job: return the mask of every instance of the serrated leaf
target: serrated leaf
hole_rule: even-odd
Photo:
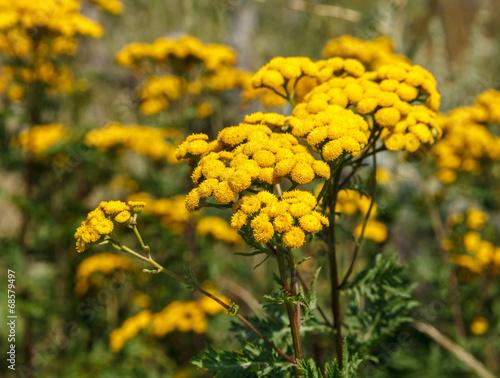
[[[316,309],[317,307],[316,283],[319,276],[320,270],[321,272],[322,267],[319,267],[316,271],[312,281],[311,282],[308,293],[307,292],[306,298],[309,304],[309,307],[311,311]]]
[[[412,298],[412,291],[416,286],[405,281],[403,275],[404,266],[396,264],[396,256],[387,257],[377,255],[373,264],[365,269],[356,276],[352,282],[342,289],[342,293],[346,298],[346,316],[344,324],[349,345],[351,351],[358,351],[362,358],[371,359],[370,351],[386,337],[392,335],[404,324],[413,320],[410,314],[416,303]]]
[[[311,257],[305,257],[301,259],[296,263],[296,266],[298,266],[307,261],[311,259]]]

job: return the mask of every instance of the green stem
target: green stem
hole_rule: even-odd
[[[303,359],[302,342],[300,335],[300,331],[298,325],[296,317],[296,310],[293,303],[286,302],[286,307],[290,323],[295,357],[297,359]],[[291,287],[288,278],[285,256],[284,257],[285,252],[279,249],[274,249],[276,254],[277,258],[281,281],[284,289],[287,293],[291,295],[292,293]],[[293,272],[294,267],[290,267]]]
[[[319,312],[328,327],[334,328],[332,323],[330,321],[326,316],[326,315],[319,305],[317,305],[318,312]],[[299,274],[297,272],[297,276],[303,288],[306,295],[307,295],[310,289],[307,284]]]
[[[181,277],[162,266],[150,257],[146,257],[108,237],[105,240],[111,243],[114,248],[126,252],[155,267],[158,270],[153,273],[163,273],[208,297],[215,301],[230,313],[234,308],[234,306],[229,305],[210,293],[206,291],[196,284]],[[293,364],[297,364],[296,360],[292,358],[285,353],[253,326],[246,318],[241,315],[236,313],[235,315],[246,325],[251,329],[273,349],[280,355],[289,362]]]
[[[144,243],[142,238],[137,228],[136,223],[137,214],[134,214],[134,218],[132,222],[131,221],[131,226],[130,226],[134,232],[137,238],[140,243],[142,248],[145,253],[147,258],[150,258],[150,247]]]
[[[292,293],[296,298],[299,294],[299,289],[296,264],[294,254],[289,250],[288,256],[288,260],[291,271],[291,281],[290,281]],[[300,330],[301,312],[300,303],[297,303],[295,307],[295,320],[297,325],[299,337],[300,337]]]
[[[346,178],[342,182],[339,187],[341,190],[349,181],[362,166],[363,161],[365,158],[388,149],[384,145],[376,149],[375,146],[377,141],[380,136],[382,130],[381,129],[376,132],[374,128],[369,138],[369,143],[366,145],[370,146],[370,143],[373,147],[373,150],[369,153],[370,149],[368,148],[358,157],[352,163],[352,170]]]
[[[291,107],[295,107],[295,101],[294,103],[293,96],[295,91],[295,87],[297,83],[298,79],[299,78],[297,78],[292,89],[291,94],[288,90],[288,86],[289,80],[287,79],[286,78],[284,86],[285,92],[287,97],[286,98],[288,102],[293,106]]]
[[[375,198],[377,186],[376,174],[377,164],[376,155],[375,151],[378,151],[373,147],[374,150],[373,155],[373,169],[371,178],[372,182],[371,201],[366,215],[364,219],[360,235],[356,242],[355,247],[350,265],[346,274],[339,286],[339,289],[343,288],[347,282],[347,281],[353,270],[355,261],[357,257],[359,251],[364,238],[364,234],[373,206],[375,202]]]
[[[341,322],[339,290],[338,285],[338,270],[336,253],[335,228],[335,209],[336,205],[342,166],[334,172],[332,172],[333,177],[328,192],[328,204],[330,209],[329,214],[329,226],[326,237],[327,243],[330,247],[329,260],[330,282],[331,288],[331,307],[333,315],[333,321],[336,332],[336,354],[339,367],[342,368],[342,360],[343,356],[342,345]]]

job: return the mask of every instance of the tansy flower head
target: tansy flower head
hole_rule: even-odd
[[[368,124],[362,117],[354,113],[350,110],[345,110],[340,107],[336,107],[328,111],[324,111],[314,115],[310,116],[303,120],[298,119],[292,124],[292,134],[298,137],[304,138],[310,146],[319,151],[321,151],[323,159],[327,161],[332,161],[336,159],[344,153],[350,153],[356,156],[363,149],[368,141]],[[322,166],[318,166],[319,170],[327,167]]]
[[[297,190],[283,193],[280,199],[265,190],[255,195],[244,196],[233,206],[234,214],[231,221],[231,227],[246,232],[250,232],[256,242],[266,243],[274,237],[282,241],[288,248],[299,248],[304,242],[306,235],[317,232],[329,224],[328,218],[314,210],[317,204],[316,199],[311,193]]]
[[[393,49],[393,45],[390,39],[386,37],[379,37],[368,41],[364,41],[349,35],[344,36],[330,40],[325,47],[322,54],[327,58],[334,57],[355,58],[362,62],[368,68],[375,69],[389,63],[393,63],[396,61],[405,62],[409,62],[408,58],[401,55],[394,54]]]
[[[438,123],[444,130],[444,138],[436,144],[433,151],[436,157],[436,165],[438,169],[436,176],[445,183],[454,182],[459,172],[467,172],[475,175],[480,174],[485,161],[500,161],[500,139],[491,129],[492,125],[499,121],[499,115],[500,91],[491,91],[482,92],[477,98],[474,105],[466,107],[461,107],[453,110],[447,115],[438,118]]]
[[[335,136],[329,136],[318,122],[310,119],[321,114],[338,113],[348,107],[363,115],[371,115],[370,129],[377,127],[384,131],[379,137],[385,141],[387,148],[391,150],[405,149],[410,152],[416,151],[423,143],[432,144],[443,133],[436,119],[440,96],[436,89],[436,81],[430,73],[422,68],[404,63],[394,63],[380,66],[376,71],[368,72],[355,68],[356,64],[348,59],[332,58],[330,65],[332,70],[346,69],[344,76],[331,76],[331,72],[327,72],[324,82],[314,87],[294,109],[293,116],[297,119],[307,121],[302,124],[296,121],[292,122],[294,135],[305,138],[312,147],[324,143],[323,158],[327,160],[334,160],[345,151],[358,154],[364,146],[357,146],[349,139],[344,139],[350,146],[343,147],[341,141],[332,142],[344,136],[353,136],[340,130],[332,132]],[[424,105],[412,105],[417,98]]]
[[[142,209],[146,203],[142,202],[130,202],[126,203],[121,201],[111,201],[107,202],[101,202],[98,208],[89,213],[86,220],[77,228],[75,235],[75,239],[77,239],[77,251],[82,252],[86,249],[88,245],[99,240],[102,236],[109,235],[114,229],[114,220],[118,223],[126,223],[131,217],[131,212],[139,212],[133,209]]]
[[[186,205],[191,212],[203,205],[206,198],[211,197],[217,202],[223,204],[228,204],[234,201],[238,195],[251,188],[267,189],[271,185],[277,184],[284,178],[301,185],[306,184],[319,177],[328,179],[330,175],[330,168],[325,162],[316,160],[306,148],[298,142],[297,138],[290,134],[282,132],[284,128],[289,128],[290,124],[288,119],[273,113],[269,114],[256,113],[246,118],[250,123],[243,123],[223,129],[219,134],[215,144],[207,143],[205,135],[194,135],[189,137],[178,147],[177,158],[189,158],[193,165],[192,178],[196,188],[191,191],[186,200]],[[208,149],[198,156],[188,152],[193,143],[202,142],[207,144]],[[344,143],[344,147],[350,151],[359,151],[359,143],[354,140]],[[355,136],[362,141],[364,136],[360,134]],[[273,132],[272,128],[281,132]],[[211,145],[217,147],[211,150]]]

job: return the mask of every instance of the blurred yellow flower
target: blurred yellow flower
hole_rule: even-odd
[[[243,241],[236,231],[232,228],[231,228],[230,224],[223,219],[218,217],[213,216],[211,217],[205,217],[198,221],[196,228],[196,232],[201,235],[210,235],[219,240],[229,243],[238,244],[242,244]]]
[[[39,154],[45,151],[57,143],[65,139],[68,135],[68,128],[60,124],[48,124],[46,125],[34,125],[31,129],[22,131],[18,136],[13,138],[11,142],[11,146],[20,146],[37,154]]]
[[[370,239],[378,243],[383,243],[387,238],[387,230],[386,226],[382,223],[374,220],[367,220],[366,227],[364,233],[364,238]],[[363,224],[360,224],[354,229],[353,233],[356,237],[360,237]]]
[[[482,317],[476,317],[471,324],[470,327],[471,332],[475,335],[481,335],[487,332],[487,331],[489,327],[489,323],[486,318]]]
[[[110,274],[114,271],[119,269],[128,270],[135,270],[137,267],[133,260],[127,257],[110,253],[93,254],[86,258],[78,265],[75,277],[76,282],[75,287],[75,292],[79,295],[85,294],[91,286],[91,275],[97,272],[100,272],[104,274]]]

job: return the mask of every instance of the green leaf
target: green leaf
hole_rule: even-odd
[[[413,320],[411,316],[411,309],[418,305],[412,298],[412,292],[416,285],[406,282],[403,277],[404,266],[395,263],[397,256],[385,257],[381,255],[377,255],[373,264],[360,272],[354,280],[341,291],[345,297],[346,309],[346,315],[344,324],[349,347],[351,351],[357,351],[363,359],[373,359],[369,352],[387,337],[395,334],[401,326]]]
[[[362,360],[355,355],[350,360],[347,344],[348,344],[346,339],[343,340],[343,367],[341,370],[336,360],[325,365],[324,374],[320,370],[313,359],[297,361],[303,377],[306,378],[349,378],[356,377],[357,370]]]
[[[214,377],[232,377],[236,378],[257,377],[281,377],[286,376],[286,370],[292,370],[294,365],[288,362],[284,362],[271,355],[270,348],[245,342],[241,351],[224,351],[216,350],[207,345],[203,355],[194,358],[189,362],[201,369],[206,369],[205,373],[214,374]]]

